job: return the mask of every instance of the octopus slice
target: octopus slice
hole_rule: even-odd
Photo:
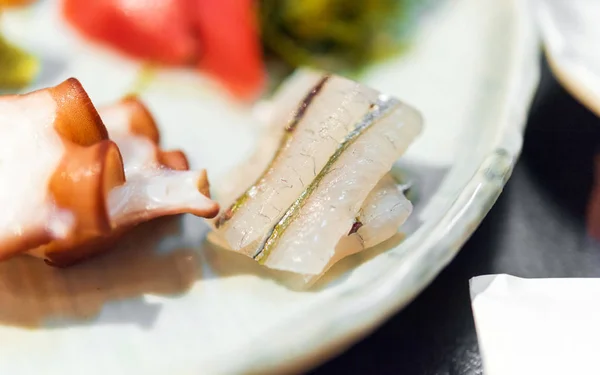
[[[188,171],[187,160],[181,151],[163,151],[158,146],[158,130],[148,110],[135,98],[128,98],[103,110],[110,122],[109,129],[115,133],[115,139],[109,139],[109,131],[81,85],[76,79],[69,79],[57,86],[22,95],[0,97],[0,176],[5,182],[0,192],[0,204],[4,209],[0,219],[0,260],[22,252],[42,258],[52,264],[66,265],[103,250],[122,233],[138,223],[162,216],[183,213],[190,213],[207,218],[215,217],[219,206],[208,197],[208,183],[205,170]]]

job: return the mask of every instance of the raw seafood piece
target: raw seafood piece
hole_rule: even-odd
[[[253,257],[261,263],[272,268],[306,274],[321,274],[335,253],[335,246],[354,222],[364,201],[380,179],[386,174],[420,131],[418,115],[414,110],[405,107],[396,100],[382,97],[348,136],[342,142],[321,171],[276,224],[271,228],[265,241],[261,243],[259,250]]]
[[[4,209],[0,219],[0,257],[4,258],[58,238],[70,237],[77,228],[89,233],[103,233],[109,229],[106,212],[102,204],[103,193],[125,181],[117,145],[108,140],[107,133],[87,96],[77,81],[70,79],[59,86],[19,96],[5,96],[0,98],[0,176],[3,182],[0,192],[0,205]],[[82,171],[78,177],[74,171]]]
[[[111,108],[105,108],[118,144],[108,139],[107,130],[90,100],[77,80],[70,79],[57,86],[25,95],[0,97],[0,131],[4,134],[0,139],[0,177],[12,183],[4,185],[0,191],[0,202],[6,211],[0,218],[0,257],[5,258],[24,251],[58,265],[66,265],[104,249],[108,243],[131,226],[157,217],[185,212],[212,218],[218,211],[218,205],[207,197],[208,185],[205,171],[188,171],[186,158],[180,151],[164,152],[158,148],[158,131],[149,113],[137,100],[129,98]],[[126,150],[123,159],[119,150],[121,144]]]
[[[398,184],[391,175],[387,174],[381,179],[367,197],[362,206],[349,233],[349,236],[356,235],[360,240],[361,246],[360,250],[374,246],[388,239],[397,233],[398,229],[408,218],[412,211],[413,207],[410,201],[406,198]]]
[[[126,98],[120,103],[98,109],[104,120],[111,139],[117,143],[122,155],[127,183],[111,191],[109,195],[110,214],[117,226],[123,223],[134,222],[136,217],[149,215],[154,209],[160,209],[163,214],[187,212],[197,213],[204,217],[204,210],[210,203],[211,216],[215,215],[216,205],[206,197],[210,194],[205,170],[188,171],[188,160],[180,150],[165,151],[158,148],[159,138],[158,129],[151,115],[141,102],[134,98]]]
[[[242,196],[250,183],[257,181],[261,174],[266,169],[276,153],[286,129],[283,125],[294,115],[297,103],[317,84],[322,77],[320,73],[307,70],[302,70],[291,75],[278,89],[272,100],[257,104],[260,118],[264,125],[259,138],[258,144],[255,148],[255,152],[238,165],[235,172],[227,175],[225,179],[213,185],[218,199],[224,207],[229,207],[238,197]]]
[[[61,3],[62,11],[66,20],[84,35],[107,46],[111,46],[134,57],[165,64],[183,64],[191,61],[199,54],[198,45],[187,24],[188,19],[185,1],[177,0],[150,1],[144,0],[64,0]]]
[[[324,273],[337,262],[346,257],[377,245],[387,240],[398,233],[398,229],[408,218],[412,212],[413,207],[411,202],[406,197],[403,192],[404,185],[398,183],[389,172],[381,179],[369,194],[353,223],[348,229],[348,234],[342,237],[335,248],[335,253],[322,273]],[[262,165],[261,162],[265,157],[262,146],[269,144],[269,138],[265,135],[253,157],[247,160],[253,160],[257,164],[244,163],[244,167],[236,168],[236,172],[227,181],[236,181],[240,183],[246,183],[253,180],[260,173],[260,169],[255,167]],[[297,285],[303,288],[309,286],[316,281],[322,274],[317,275],[301,275],[297,278],[284,277],[285,281],[291,285]],[[208,240],[221,248],[231,249],[227,242],[213,231],[208,234]],[[240,176],[247,176],[245,182]],[[218,189],[217,194],[222,192]]]
[[[387,174],[396,160],[421,131],[421,117],[413,108],[354,83],[354,110],[351,123],[340,125],[345,131],[329,126],[332,118],[341,119],[332,110],[302,127],[298,122],[293,132],[289,132],[290,124],[296,123],[300,112],[305,118],[310,110],[319,107],[306,99],[321,101],[348,93],[338,86],[327,94],[323,92],[326,83],[340,78],[325,75],[315,81],[313,73],[300,73],[294,79],[293,83],[275,98],[275,104],[283,97],[294,99],[290,87],[299,87],[304,82],[303,90],[296,91],[297,109],[288,116],[279,148],[270,162],[265,162],[265,152],[259,149],[253,159],[259,165],[267,165],[266,170],[249,189],[218,217],[215,226],[217,230],[209,235],[209,239],[219,245],[248,255],[269,267],[309,275],[320,275],[336,261],[345,256],[380,243],[393,235],[411,212],[412,206],[399,189],[391,176]],[[300,152],[292,152],[311,141],[326,150],[319,154],[312,147],[309,159],[315,159],[315,165],[303,164]],[[262,220],[265,202],[287,207]],[[307,175],[306,180],[285,185],[280,183],[303,175]],[[255,201],[259,208],[258,215],[248,209],[247,201]],[[272,149],[272,138],[264,137],[262,144]],[[251,168],[243,168],[244,176],[257,176]],[[273,121],[281,121],[283,117],[275,112],[268,117]],[[338,138],[333,146],[327,142],[333,134]],[[315,141],[311,130],[316,128],[320,137]],[[244,221],[238,216],[241,211],[251,218]],[[306,172],[311,166],[317,171],[312,175]],[[272,124],[266,131],[273,131],[277,126]],[[304,97],[298,97],[297,92],[305,92]],[[306,86],[306,82],[313,82],[313,87]],[[345,108],[340,104],[333,109]],[[229,190],[225,202],[231,196]]]
[[[256,2],[252,0],[186,0],[187,4],[191,4],[191,27],[198,37],[201,55],[198,59],[198,67],[212,76],[219,79],[237,98],[254,100],[264,87],[267,78],[262,53],[262,47],[255,12]]]
[[[251,186],[225,211],[219,216],[216,225],[230,246],[235,250],[251,256],[257,252],[269,230],[282,217],[286,210],[306,188],[324,166],[339,144],[369,108],[377,99],[376,91],[363,87],[352,81],[336,76],[323,75],[310,89],[306,91],[294,110],[286,115],[284,132],[277,150],[262,176]]]
[[[333,256],[321,274],[300,274],[296,276],[281,275],[286,284],[303,289],[310,286],[315,282],[336,263],[346,257],[375,246],[389,239],[398,233],[398,229],[408,218],[412,212],[413,207],[411,202],[406,198],[402,190],[402,186],[389,173],[380,180],[367,197],[347,234],[343,236],[337,244]],[[216,245],[226,249],[230,249],[227,243],[213,231],[208,234],[208,240]]]
[[[248,184],[258,179],[277,151],[281,138],[285,132],[285,127],[281,126],[294,113],[295,107],[302,99],[319,81],[323,76],[317,72],[309,70],[299,70],[292,75],[282,84],[271,101],[261,104],[261,117],[266,125],[263,130],[257,146],[254,153],[247,158],[235,168],[235,173],[230,174],[216,186],[215,190],[218,200],[226,205],[231,205],[237,197],[243,194]],[[361,248],[352,253],[378,244],[391,237],[404,222],[412,210],[412,204],[406,198],[394,178],[389,174],[382,178],[369,195],[360,212],[360,233],[362,238],[366,240]],[[210,240],[221,246],[229,247],[225,241],[220,240],[213,231],[209,236]]]

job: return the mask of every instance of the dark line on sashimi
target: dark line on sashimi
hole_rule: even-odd
[[[275,154],[263,172],[251,186],[241,195],[235,200],[233,204],[218,217],[215,223],[216,228],[219,228],[234,216],[235,212],[249,199],[249,191],[261,181],[277,159],[280,154],[282,149],[291,137],[292,134],[305,115],[309,107],[313,102],[315,98],[319,95],[330,78],[332,76],[328,74],[323,76],[313,88],[307,93],[298,107],[292,119],[285,127],[285,132],[280,141],[280,144]]]
[[[297,110],[291,122],[286,126],[285,130],[288,132],[294,131],[297,126],[304,116],[308,108],[312,103],[314,99],[322,90],[324,86],[330,78],[330,75],[324,75],[308,94],[304,98]]]

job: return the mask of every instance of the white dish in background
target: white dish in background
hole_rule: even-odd
[[[596,0],[532,0],[536,18],[539,24],[549,63],[551,68],[562,85],[574,96],[600,117],[600,2]]]
[[[99,374],[225,374],[300,371],[329,358],[363,336],[415,297],[456,254],[500,194],[520,151],[526,114],[538,79],[538,42],[525,2],[518,0],[456,0],[442,2],[423,20],[409,53],[372,69],[362,81],[417,107],[425,117],[425,130],[401,162],[416,179],[419,196],[411,222],[403,228],[409,236],[402,242],[391,240],[385,244],[346,259],[334,267],[313,291],[297,292],[276,283],[264,269],[242,256],[212,248],[202,241],[207,229],[202,220],[191,217],[153,223],[140,228],[113,252],[61,271],[29,258],[16,258],[0,265],[0,374],[94,375]],[[183,147],[194,166],[209,168],[209,177],[216,180],[250,152],[256,129],[248,109],[236,107],[194,72],[161,73],[142,94],[161,125],[166,147]],[[119,98],[135,80],[139,65],[83,46],[55,18],[46,0],[36,10],[3,15],[2,29],[18,42],[36,51],[55,65],[36,85],[45,87],[75,74],[97,104]]]

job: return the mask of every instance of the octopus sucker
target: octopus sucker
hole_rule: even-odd
[[[65,266],[106,250],[124,233],[140,223],[163,216],[187,213],[208,218],[214,217],[219,211],[219,205],[207,195],[209,185],[205,169],[190,170],[187,158],[181,150],[161,150],[159,128],[147,107],[136,97],[125,97],[119,102],[96,108],[78,80],[71,78],[56,86],[21,95],[0,97],[0,131],[4,133],[0,140],[0,174],[4,181],[12,181],[0,191],[0,204],[6,208],[4,215],[0,215],[0,260],[23,252],[44,259],[47,263],[58,266]]]

